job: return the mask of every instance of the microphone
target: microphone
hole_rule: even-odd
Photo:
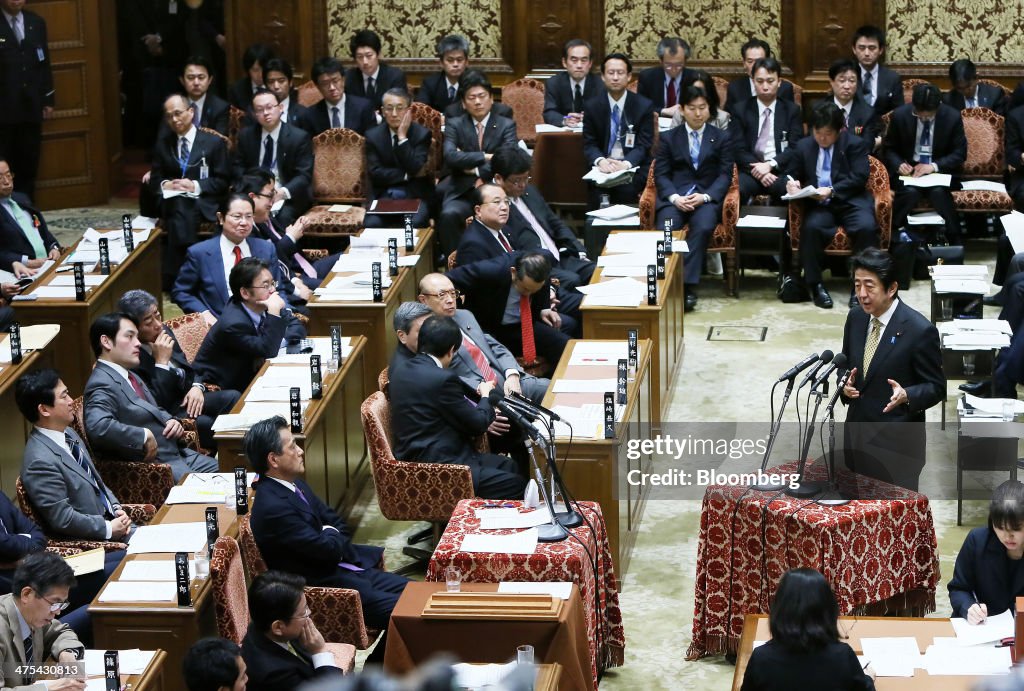
[[[492,389],[488,396],[488,399],[492,405],[497,408],[507,417],[515,423],[535,441],[540,443],[540,432],[521,413],[508,403],[499,391]]]
[[[818,353],[813,353],[792,367],[781,376],[778,378],[776,383],[780,383],[792,379],[801,372],[818,360]]]
[[[822,367],[832,361],[834,355],[831,350],[825,350],[822,353],[817,364],[808,372],[800,383],[797,389],[801,388],[814,378],[815,376]]]
[[[502,400],[507,404],[519,412],[531,423],[537,420],[540,416],[539,412],[527,406],[516,400],[507,397]]]
[[[532,400],[521,394],[514,391],[511,394],[513,400],[523,406],[539,411],[547,416],[554,421],[560,421],[561,419],[559,415],[548,409],[532,401]]]
[[[838,370],[844,373],[847,363],[847,359],[844,353],[837,353],[834,357],[831,363],[814,381],[812,385],[812,390],[817,389],[834,371]]]

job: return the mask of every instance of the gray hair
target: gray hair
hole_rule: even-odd
[[[144,290],[138,289],[134,289],[126,292],[118,301],[118,311],[125,313],[133,320],[137,322],[153,305],[159,305],[158,300],[151,294]]]
[[[243,438],[243,448],[247,459],[254,470],[261,475],[265,475],[268,470],[268,457],[271,452],[278,455],[283,454],[283,445],[279,431],[289,427],[289,423],[281,416],[275,416],[258,422],[251,426]]]
[[[656,49],[658,59],[661,60],[667,52],[674,54],[681,50],[683,50],[684,58],[688,60],[691,54],[691,49],[688,43],[683,39],[679,37],[670,37],[666,36],[661,39],[658,44]]]
[[[431,314],[432,310],[423,303],[412,301],[407,301],[400,304],[393,317],[393,324],[395,332],[400,331],[408,333],[412,324],[415,320],[425,316]]]

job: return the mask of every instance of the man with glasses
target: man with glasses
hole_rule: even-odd
[[[0,158],[0,231],[0,269],[14,273],[17,278],[35,275],[46,260],[60,258],[60,245],[48,229],[44,217],[32,204],[27,196],[15,190],[14,180],[15,176],[7,160]]]
[[[682,84],[692,78],[693,70],[686,69],[686,63],[690,56],[691,49],[688,43],[680,37],[666,37],[659,41],[656,50],[661,65],[643,70],[638,77],[637,93],[651,101],[662,117],[674,117],[680,109],[679,102]]]
[[[411,95],[403,88],[392,88],[383,95],[381,109],[384,121],[366,132],[366,151],[367,169],[373,190],[373,199],[406,199],[419,200],[419,207],[412,219],[413,228],[425,227],[429,221],[428,201],[433,198],[434,184],[431,176],[421,174],[427,162],[432,140],[432,131],[412,120]],[[364,223],[368,227],[401,226],[405,222],[401,214],[382,215],[367,213]]]
[[[314,136],[331,128],[348,128],[364,136],[369,129],[377,124],[373,103],[368,99],[346,93],[343,67],[340,61],[332,57],[325,57],[316,61],[312,67],[311,77],[324,99],[308,109],[309,132]]]

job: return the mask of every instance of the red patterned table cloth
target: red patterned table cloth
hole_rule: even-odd
[[[708,486],[703,501],[697,558],[692,641],[686,656],[688,660],[736,652],[746,613],[768,613],[770,602],[784,571],[805,566],[819,570],[833,587],[841,615],[898,613],[918,617],[935,610],[935,592],[940,576],[936,537],[927,496],[843,471],[839,473],[840,491],[855,482],[861,499],[839,506],[828,506],[774,492],[760,492],[740,486]],[[822,480],[824,470],[816,465],[808,468],[807,479]],[[795,462],[769,471],[779,473],[794,472]]]
[[[599,672],[623,664],[625,638],[618,598],[618,587],[603,516],[599,505],[594,502],[579,502],[579,509],[585,519],[584,523],[571,531],[578,539],[570,538],[559,542],[539,543],[534,554],[480,553],[460,551],[463,536],[478,531],[480,521],[475,516],[475,509],[495,504],[488,500],[472,499],[459,502],[430,560],[426,576],[426,581],[444,581],[444,570],[453,563],[460,571],[464,581],[487,583],[506,581],[572,581],[579,587],[585,611],[595,690]],[[522,502],[501,502],[502,506],[522,507]],[[595,556],[597,568],[592,570],[590,554]],[[515,530],[501,530],[494,534],[507,534]],[[593,533],[587,522],[594,527]]]

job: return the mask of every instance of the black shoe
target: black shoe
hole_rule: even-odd
[[[991,382],[986,380],[987,381],[970,381],[963,384],[959,385],[958,389],[972,395],[983,397],[988,397],[991,387]]]
[[[1002,304],[997,295],[987,295],[983,297],[983,305],[991,307],[1002,307]]]
[[[833,301],[824,284],[820,283],[811,287],[810,292],[812,298],[815,305],[821,308],[830,309],[833,307]]]
[[[855,292],[851,291],[849,302],[849,307],[852,309],[860,306],[860,304]]]
[[[695,290],[687,287],[685,290],[684,307],[684,312],[691,312],[696,308],[698,297]]]

